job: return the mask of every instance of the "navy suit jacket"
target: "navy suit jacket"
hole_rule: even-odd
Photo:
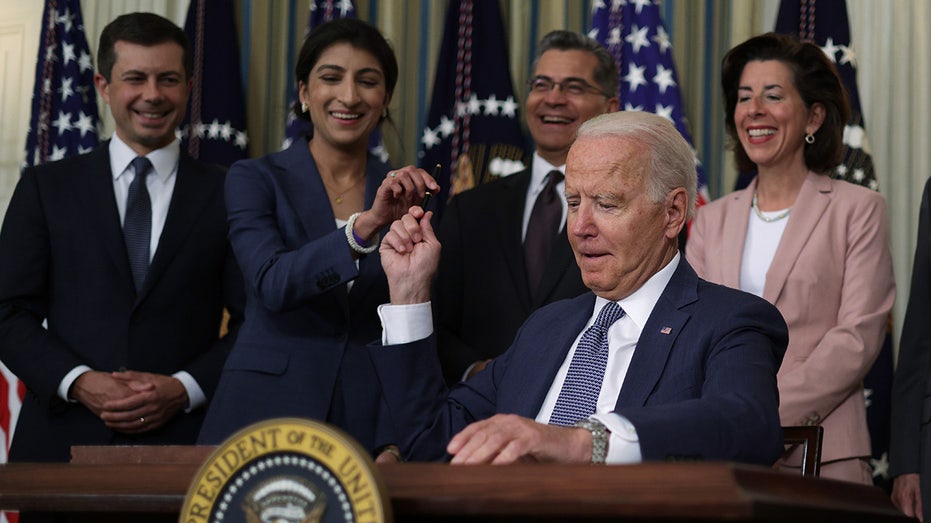
[[[643,460],[689,459],[728,460],[771,465],[782,452],[782,434],[779,421],[776,374],[787,344],[787,326],[774,306],[755,296],[700,280],[683,258],[645,325],[615,406],[615,412],[629,419],[637,429]],[[414,460],[433,460],[443,458],[448,440],[470,423],[504,412],[531,418],[536,417],[556,375],[574,341],[593,313],[595,297],[592,293],[542,307],[529,318],[506,353],[473,378],[454,387],[448,394],[439,375],[439,365],[431,355],[432,338],[404,345],[372,348],[392,415],[397,423],[403,450]]]
[[[226,192],[232,245],[246,281],[246,319],[224,369],[221,382],[199,438],[202,443],[215,444],[251,423],[275,417],[294,416],[324,420],[343,428],[368,449],[394,440],[389,423],[382,418],[385,410],[366,345],[382,333],[376,307],[388,301],[388,288],[378,252],[360,256],[356,267],[342,227],[337,229],[327,193],[305,140],[297,140],[289,149],[257,159],[241,161],[232,166],[227,177]],[[389,167],[369,155],[366,171],[365,206],[370,207]]]
[[[477,187],[454,197],[444,212],[438,233],[443,249],[437,275],[434,303],[440,355],[448,383],[456,383],[471,363],[499,356],[510,346],[519,328],[533,311],[551,302],[574,297],[587,292],[564,229],[556,236],[542,279],[536,289],[531,289],[527,281],[522,236],[522,220],[531,173],[529,169],[506,178]]]
[[[909,473],[920,473],[921,493],[925,521],[931,521],[931,320],[931,225],[931,179],[924,187],[919,216],[918,233],[908,304],[901,337],[900,348],[892,393],[891,436],[889,455],[890,474],[894,476]]]
[[[110,430],[84,405],[64,402],[57,394],[58,385],[68,372],[81,363],[104,372],[123,368],[169,375],[182,369],[193,375],[210,400],[229,347],[242,319],[243,300],[242,279],[227,241],[222,169],[197,162],[182,153],[166,222],[144,286],[138,296],[134,287],[113,188],[108,143],[89,153],[25,170],[15,189],[0,235],[0,358],[29,388],[16,427],[10,455],[11,461],[69,461],[71,445],[140,444],[194,444],[205,409],[182,413],[157,430],[131,437]],[[223,340],[218,340],[224,305],[231,311],[230,332]]]

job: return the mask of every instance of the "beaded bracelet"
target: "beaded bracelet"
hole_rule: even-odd
[[[361,212],[356,212],[350,216],[345,227],[345,234],[348,244],[352,250],[360,254],[368,254],[373,252],[378,248],[379,242],[379,237],[377,233],[371,245],[363,246],[357,239],[353,228],[356,220],[361,214]]]

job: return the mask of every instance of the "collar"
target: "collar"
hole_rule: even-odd
[[[635,292],[617,302],[641,332],[660,298],[676,270],[680,260],[680,254],[677,252],[673,259],[664,267],[656,273]],[[596,315],[609,300],[597,296],[595,306]]]
[[[545,178],[552,170],[557,170],[565,174],[565,165],[559,166],[554,166],[545,160],[536,152],[534,152],[532,162],[530,187],[538,191],[542,189],[545,184]]]
[[[163,181],[176,171],[180,157],[180,140],[176,139],[164,147],[151,152],[145,156],[152,162],[156,178]],[[111,171],[114,181],[130,170],[132,161],[139,155],[121,140],[117,133],[114,133],[109,144],[109,151]]]

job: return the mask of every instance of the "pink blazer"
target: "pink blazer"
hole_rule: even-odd
[[[871,190],[810,172],[802,187],[765,280],[763,297],[778,307],[789,327],[789,345],[778,375],[781,423],[786,426],[821,424],[824,428],[823,462],[871,454],[862,381],[880,350],[895,295],[885,199]],[[699,209],[688,239],[686,256],[701,278],[739,289],[739,273],[756,179],[747,189],[727,195]]]

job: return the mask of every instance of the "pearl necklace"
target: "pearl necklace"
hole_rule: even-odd
[[[752,203],[751,207],[757,216],[758,217],[765,222],[769,223],[781,220],[789,216],[790,212],[791,214],[792,207],[790,207],[783,212],[775,216],[769,217],[765,216],[759,208],[758,203],[758,199],[756,191],[754,191],[752,199]]]

